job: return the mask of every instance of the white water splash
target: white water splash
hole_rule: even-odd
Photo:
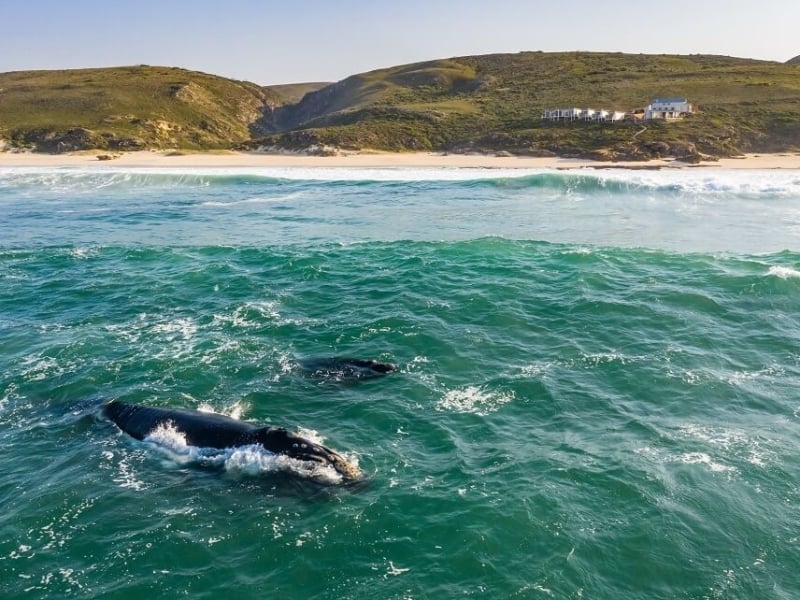
[[[400,568],[395,566],[392,561],[388,561],[388,566],[386,574],[388,576],[398,576],[410,571],[410,568]]]
[[[520,372],[522,376],[536,378],[540,378],[546,375],[549,370],[555,366],[555,362],[547,361],[526,365],[520,368]]]
[[[139,345],[144,342],[148,349],[152,349],[152,358],[159,360],[180,358],[195,353],[200,327],[194,318],[190,316],[175,316],[146,313],[141,313],[127,323],[104,325],[104,329],[120,340],[131,345]],[[205,356],[199,359],[207,363],[213,359]],[[215,348],[214,353],[220,352],[220,348]]]
[[[749,434],[744,430],[719,426],[697,425],[691,424],[680,427],[677,434],[682,438],[701,442],[728,455],[733,458],[742,458],[752,465],[763,468],[774,462],[776,456],[774,452],[763,446],[763,440]]]
[[[77,247],[70,250],[70,254],[73,258],[77,259],[82,260],[97,256],[99,255],[99,250],[96,248],[81,247]]]
[[[698,464],[705,466],[712,472],[735,472],[737,468],[726,465],[716,461],[708,454],[703,452],[692,452],[690,453],[684,453],[677,456],[677,461],[685,464],[689,464],[693,465]]]
[[[181,466],[195,464],[206,467],[220,468],[232,474],[252,477],[272,473],[283,472],[318,482],[332,485],[341,483],[344,477],[331,466],[314,461],[305,461],[270,452],[258,444],[222,449],[197,447],[187,443],[185,435],[169,423],[160,425],[143,440],[148,443],[171,462]],[[315,431],[300,429],[298,434],[316,443],[321,443],[322,439]],[[358,464],[356,457],[344,455],[356,468]]]
[[[20,375],[28,381],[40,381],[52,377],[59,377],[69,373],[76,372],[82,365],[76,360],[60,360],[53,357],[38,354],[24,357],[21,361],[21,365]]]
[[[213,314],[212,327],[229,326],[244,329],[262,327],[266,321],[280,326],[289,325],[306,325],[317,322],[313,319],[301,318],[293,318],[284,316],[281,311],[282,306],[280,301],[276,300],[249,301],[235,308],[231,314]]]
[[[515,396],[513,392],[499,392],[487,390],[478,386],[466,386],[468,387],[446,391],[445,395],[436,405],[436,410],[463,413],[470,413],[481,416],[485,416],[497,410],[502,406],[514,400]]]
[[[778,366],[768,366],[761,369],[753,371],[736,371],[728,375],[720,376],[720,379],[731,385],[742,386],[750,382],[763,378],[776,377],[780,377],[785,375],[785,369]]]
[[[208,186],[210,179],[225,177],[249,177],[298,181],[365,181],[388,182],[427,181],[463,181],[516,179],[539,175],[591,178],[599,180],[600,184],[622,183],[638,189],[668,189],[686,193],[724,195],[733,193],[744,194],[800,195],[800,178],[792,171],[748,169],[670,169],[641,171],[624,169],[601,169],[584,168],[568,172],[544,168],[427,167],[234,167],[230,168],[210,167],[95,167],[0,167],[0,183],[7,186],[13,185],[43,187],[51,189],[76,191],[82,189],[93,191],[101,188],[118,185],[130,186],[155,185],[167,186],[186,185]]]
[[[168,341],[176,339],[190,339],[197,333],[197,325],[191,317],[184,317],[162,322],[155,323],[152,327],[152,333],[166,334]]]
[[[149,486],[137,476],[137,472],[132,464],[133,457],[127,456],[121,459],[117,466],[117,472],[113,479],[113,481],[123,488],[139,491],[146,489]],[[104,455],[104,459],[113,460],[113,454],[110,456]]]
[[[223,415],[234,419],[241,420],[243,415],[247,411],[247,406],[240,402],[234,402],[234,403],[222,410],[218,410],[208,403],[200,403],[196,409],[200,412]],[[191,396],[187,395],[185,396],[189,399],[194,400]]]
[[[770,276],[774,276],[779,278],[785,280],[792,278],[800,278],[800,270],[788,267],[780,266],[773,266],[769,269],[768,274]]]
[[[717,461],[709,454],[705,452],[687,452],[674,454],[652,446],[646,446],[634,450],[636,454],[661,465],[666,464],[676,464],[699,465],[704,467],[712,473],[727,473],[731,475],[738,472],[737,468]]]

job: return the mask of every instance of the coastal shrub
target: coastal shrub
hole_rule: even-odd
[[[521,52],[430,61],[361,73],[334,84],[306,84],[266,87],[171,67],[138,66],[109,69],[0,73],[0,130],[11,143],[41,148],[76,127],[97,133],[83,141],[104,149],[110,146],[192,149],[273,146],[301,149],[303,144],[393,150],[507,151],[513,153],[549,153],[646,156],[649,143],[664,142],[672,148],[688,148],[691,143],[704,153],[721,155],[755,146],[776,152],[799,145],[796,123],[800,120],[800,69],[795,65],[704,55],[677,56],[574,52],[557,53]],[[539,118],[545,108],[576,106],[628,111],[642,108],[658,95],[687,96],[701,111],[676,123],[649,123],[641,134],[642,124],[548,123]]]

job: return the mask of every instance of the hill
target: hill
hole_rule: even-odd
[[[251,136],[250,125],[262,117],[265,108],[279,105],[283,100],[279,94],[252,84],[177,68],[142,66],[115,68],[0,73],[0,138],[6,138],[12,145],[50,152],[91,148],[117,150],[149,148],[169,148],[206,149],[229,148],[231,144],[248,140]]]
[[[68,71],[43,71],[0,74],[0,136],[12,145],[44,151],[63,151],[82,148],[285,148],[306,151],[310,148],[503,152],[527,155],[552,155],[618,159],[643,159],[666,154],[689,157],[734,155],[746,151],[773,152],[800,149],[800,65],[705,55],[676,56],[609,53],[557,53],[527,52],[453,58],[394,67],[355,75],[334,84],[303,84],[266,87],[176,68],[146,66]],[[561,107],[603,108],[626,111],[642,108],[657,96],[685,96],[700,110],[679,122],[616,123],[546,122],[540,119],[543,109]]]
[[[527,53],[475,56],[413,64],[356,75],[306,95],[300,103],[277,108],[260,126],[273,134],[260,143],[302,148],[312,143],[347,148],[371,147],[392,150],[503,151],[532,155],[593,156],[601,158],[647,158],[663,154],[722,156],[748,151],[780,151],[800,148],[800,68],[795,65],[718,56],[633,55],[614,53]],[[591,107],[628,111],[643,107],[657,96],[686,96],[701,111],[680,122],[638,124],[548,123],[540,120],[543,109],[559,107]]]
[[[787,64],[800,64],[800,55],[797,56],[787,61]]]
[[[267,86],[265,89],[273,93],[280,99],[282,104],[295,104],[301,101],[304,96],[308,93],[332,85],[332,82],[309,82],[305,83],[301,83],[277,85]]]

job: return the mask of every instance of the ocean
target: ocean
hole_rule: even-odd
[[[0,168],[0,597],[5,598],[161,598],[412,599],[437,598],[580,599],[797,599],[800,586],[800,171],[726,171],[721,169],[536,171],[463,169],[125,169]],[[98,414],[109,399],[210,411],[300,432],[356,460],[366,477],[355,484],[319,480],[256,450],[209,459],[175,435],[136,442]],[[353,356],[397,363],[398,372],[366,381],[310,376],[296,367],[306,357]]]

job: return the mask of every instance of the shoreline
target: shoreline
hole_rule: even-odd
[[[33,167],[178,168],[232,168],[255,167],[269,168],[314,167],[337,168],[482,168],[563,170],[592,168],[605,169],[656,170],[661,169],[800,169],[800,153],[749,154],[739,158],[722,158],[717,161],[694,164],[683,163],[673,159],[662,159],[646,161],[609,162],[551,157],[542,158],[506,156],[445,154],[432,152],[408,153],[356,153],[333,156],[311,156],[299,154],[273,154],[250,152],[216,152],[179,153],[164,151],[139,151],[122,153],[109,160],[98,160],[102,152],[84,152],[53,155],[49,154],[0,152],[0,167]]]

